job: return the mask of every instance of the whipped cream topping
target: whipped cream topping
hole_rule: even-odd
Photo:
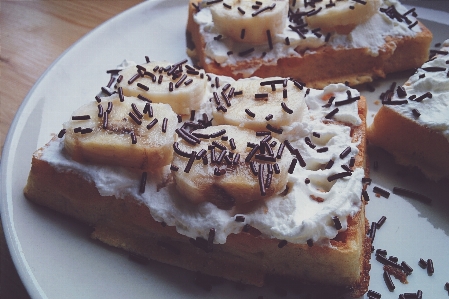
[[[168,180],[170,172],[169,165],[148,176],[145,193],[139,193],[140,172],[118,166],[88,164],[73,161],[64,150],[64,138],[51,141],[43,150],[41,158],[61,172],[74,172],[94,184],[102,196],[114,196],[118,198],[132,197],[148,206],[155,220],[175,227],[179,233],[192,238],[201,237],[207,239],[211,228],[216,229],[214,243],[225,243],[228,235],[241,232],[244,225],[248,224],[259,230],[265,238],[275,238],[289,242],[304,244],[309,240],[321,245],[329,245],[329,240],[335,237],[338,232],[332,219],[335,216],[339,218],[343,230],[347,230],[347,217],[356,215],[361,206],[362,179],[365,171],[359,167],[353,170],[352,175],[329,182],[327,177],[344,171],[340,166],[349,164],[351,158],[358,154],[357,143],[352,142],[350,134],[352,126],[360,125],[362,120],[358,117],[356,101],[339,107],[339,111],[334,118],[323,123],[324,117],[336,107],[321,108],[328,101],[324,100],[330,94],[335,96],[335,102],[348,99],[348,89],[353,97],[359,96],[358,91],[341,84],[333,84],[322,90],[310,89],[304,99],[308,108],[303,116],[303,122],[295,122],[284,128],[283,139],[288,139],[294,147],[298,149],[306,162],[306,167],[297,166],[292,174],[289,174],[286,194],[273,196],[251,211],[241,215],[245,218],[244,222],[236,222],[234,217],[238,215],[235,210],[223,210],[208,202],[195,205],[184,199],[173,184],[164,185]],[[206,93],[201,111],[196,113],[209,113],[213,108],[213,104],[208,101],[211,91],[210,86]],[[328,151],[318,152],[305,142],[305,137],[309,137],[318,148],[328,147]],[[293,159],[286,148],[282,159]],[[220,77],[220,82],[233,82],[232,78]],[[344,157],[339,156],[349,146],[350,154]],[[331,159],[335,165],[329,169],[324,168]]]
[[[217,62],[223,67],[228,66],[235,67],[233,71],[235,75],[241,74],[245,77],[250,77],[261,65],[235,68],[237,64],[252,59],[261,59],[264,65],[276,65],[278,59],[288,57],[301,57],[303,52],[312,52],[322,46],[327,45],[334,48],[367,48],[371,56],[377,56],[385,43],[385,38],[389,36],[393,37],[414,36],[422,30],[417,26],[408,27],[417,20],[412,13],[408,13],[407,18],[412,22],[408,25],[405,21],[399,22],[379,10],[367,21],[358,25],[348,35],[333,33],[326,43],[326,33],[317,32],[318,34],[312,32],[313,28],[305,27],[308,31],[303,33],[304,38],[288,27],[297,25],[290,20],[286,21],[286,26],[282,33],[273,35],[273,50],[267,45],[256,45],[238,42],[227,37],[220,32],[214,24],[210,7],[205,5],[194,16],[194,20],[199,25],[201,34],[206,42],[205,49],[207,63]],[[409,12],[398,0],[381,0],[381,10],[393,6],[401,15]],[[247,55],[241,56],[237,54],[253,47],[254,51]],[[216,40],[217,35],[222,35],[220,39]],[[288,36],[289,45],[285,41]]]
[[[392,97],[392,101],[400,101],[407,100],[407,103],[402,105],[388,105],[388,107],[423,126],[440,133],[444,135],[449,142],[449,80],[448,73],[449,51],[449,40],[446,40],[441,48],[442,54],[438,54],[436,58],[423,64],[409,79],[404,86],[407,96],[400,98],[397,93]],[[428,92],[432,93],[430,98],[429,95],[420,101],[415,100]],[[420,114],[418,118],[413,112],[414,109],[418,110]]]

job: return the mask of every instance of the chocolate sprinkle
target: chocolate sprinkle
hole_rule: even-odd
[[[354,167],[355,163],[355,158],[353,157],[351,157],[349,163],[349,167]]]
[[[305,167],[306,165],[306,163],[300,153],[298,149],[295,149],[293,153],[295,155],[299,162],[301,167]]]
[[[380,299],[381,298],[381,294],[372,290],[368,290],[367,294],[369,298],[371,297],[376,299]]]
[[[352,172],[351,168],[349,166],[345,165],[341,165],[341,169],[342,167],[345,171]]]
[[[335,109],[328,113],[325,117],[327,119],[331,119],[337,112],[338,114],[339,108],[335,108]]]
[[[420,117],[421,113],[416,109],[412,109],[412,112],[415,117]]]
[[[236,148],[235,142],[233,138],[232,137],[229,141],[232,151],[233,150],[237,149]]]
[[[140,94],[136,97],[139,99],[143,101],[145,101],[150,103],[153,102],[149,99],[145,97]]]
[[[103,113],[103,118],[102,127],[103,129],[107,129],[108,123],[108,113],[106,112]]]
[[[103,111],[104,113],[103,108],[103,107],[100,103],[97,107],[98,109],[98,113],[97,115],[100,119],[103,115]]]
[[[255,93],[255,98],[257,99],[266,98],[268,97],[268,93],[257,93],[256,95]]]
[[[133,104],[132,102],[131,106],[135,115],[140,119],[144,117],[143,116],[140,112],[134,102]]]
[[[363,198],[367,203],[370,199],[369,196],[366,190],[363,190],[362,193]]]
[[[258,175],[259,186],[260,192],[262,196],[265,196],[266,194],[265,184],[263,179],[265,167],[265,164],[259,164],[259,168]]]
[[[337,173],[328,177],[327,179],[329,182],[342,178],[350,176],[352,176],[352,173],[350,172],[340,172],[342,173]]]
[[[432,259],[428,259],[427,262],[427,272],[430,276],[431,275],[434,273],[434,267]]]
[[[355,102],[355,101],[360,100],[360,96],[356,96],[358,97],[349,97],[348,99],[340,101],[336,101],[334,104],[335,106],[339,106],[349,104]]]
[[[307,245],[310,247],[314,246],[313,245],[313,239],[308,239],[307,241]]]
[[[130,85],[136,81],[134,80],[136,80],[141,76],[139,75],[141,74],[137,73],[131,77],[128,81],[129,86]]]
[[[192,135],[188,132],[182,129],[176,129],[175,131],[178,135],[180,137],[185,141],[190,144],[194,145],[201,142],[200,141],[197,137],[196,137]]]
[[[288,173],[293,174],[295,167],[298,161],[296,158],[294,159],[293,159],[289,167],[288,172]]]
[[[340,155],[339,157],[342,159],[344,159],[351,151],[351,147],[347,146],[349,147],[345,148],[345,150],[343,150],[343,151]]]
[[[266,128],[269,130],[273,132],[278,134],[282,134],[283,130],[280,128],[276,128],[271,125],[272,124],[268,124],[267,123]]]
[[[250,162],[252,158],[256,153],[259,149],[260,146],[258,145],[256,145],[250,152],[245,159],[245,162],[248,163]]]
[[[375,186],[373,189],[373,192],[382,196],[386,198],[389,198],[390,194],[391,193],[379,187]]]
[[[283,143],[281,143],[278,149],[278,151],[276,157],[277,159],[281,159],[285,146],[285,144]]]
[[[175,88],[179,88],[185,80],[187,77],[187,75],[185,74],[183,74],[180,79],[176,82],[175,87]],[[171,81],[170,83],[172,83]]]
[[[316,151],[319,153],[327,152],[328,151],[328,147],[321,147],[323,148],[318,148]]]
[[[241,30],[240,38],[243,39],[244,39],[246,30],[244,29]]]
[[[232,160],[232,164],[237,165],[239,163],[240,159],[240,155],[238,152],[234,157],[233,162]],[[230,156],[232,153],[231,151]]]
[[[282,248],[287,245],[288,242],[285,240],[281,240],[278,244],[278,248]]]
[[[273,3],[272,5],[264,7],[253,13],[252,12],[252,17],[254,17],[265,11],[274,9],[274,8],[276,5],[276,3]]]
[[[284,101],[283,103],[282,101],[281,105],[282,109],[289,114],[292,114],[293,112],[293,110],[288,107],[287,106]]]
[[[130,133],[132,144],[137,144],[137,140],[136,136],[134,132],[130,132]]]
[[[141,125],[142,123],[142,122],[133,112],[129,112],[128,114],[134,121],[137,125]]]
[[[226,130],[224,129],[220,130],[220,131],[210,134],[209,137],[212,138],[220,137],[222,135],[226,134]]]
[[[255,49],[253,46],[252,48],[250,48],[246,50],[239,52],[238,55],[242,57],[247,55],[253,52]]]
[[[420,267],[424,269],[427,268],[427,262],[421,258],[420,259],[418,263]]]
[[[339,216],[334,216],[333,218],[332,216],[333,223],[334,221],[334,225],[336,229],[337,230],[343,229],[342,228],[342,226],[340,221],[338,217]]]
[[[260,154],[255,154],[255,158],[261,160],[269,162],[276,162],[276,158],[272,156],[268,155]]]
[[[412,273],[410,272],[413,272],[413,268],[411,268],[404,260],[403,262],[402,260],[401,265],[405,271],[408,275]]]
[[[235,217],[235,221],[238,222],[243,222],[245,221],[245,217],[241,215],[236,215]]]
[[[154,119],[148,124],[146,128],[149,130],[158,122],[158,119],[156,118]]]
[[[381,228],[382,224],[383,225],[387,218],[384,216],[382,216],[377,222],[376,224],[378,229]]]
[[[227,148],[227,147],[221,143],[217,141],[213,141],[212,144],[213,145],[223,151],[228,149]]]
[[[185,173],[189,173],[193,164],[194,161],[197,153],[195,152],[197,151],[192,151],[190,155],[189,154],[189,159],[185,169],[184,170]]]
[[[402,270],[402,266],[388,259],[384,256],[379,254],[376,254],[376,260],[385,265],[389,265]]]
[[[280,173],[280,169],[278,164],[276,163],[274,163],[273,166],[273,170],[275,174],[279,174]]]
[[[141,193],[141,194],[145,192],[145,188],[147,179],[147,172],[142,172],[141,178],[140,182],[139,193]]]
[[[118,88],[118,93],[120,101],[120,102],[124,102],[123,88],[121,87]]]
[[[66,133],[66,129],[61,129],[57,136],[59,137],[57,138],[62,138],[65,134]]]
[[[362,179],[362,183],[364,183],[371,184],[372,180],[373,179],[365,177],[363,178]]]
[[[395,286],[391,278],[390,274],[386,271],[383,272],[383,277],[386,284],[389,290],[392,291],[395,289]]]
[[[166,133],[167,128],[168,120],[167,118],[164,118],[162,124],[162,132],[165,133]]]
[[[333,97],[329,98],[328,103],[322,106],[324,108],[329,108],[332,104],[335,99],[335,96],[331,96]]]
[[[432,93],[430,92],[426,92],[426,93],[422,95],[419,97],[415,98],[416,103],[417,102],[420,102],[425,99],[428,98],[432,98]]]
[[[86,120],[90,119],[90,115],[82,115],[78,116],[72,116],[72,120]]]
[[[110,96],[113,94],[109,91],[109,89],[105,87],[101,87],[102,92],[106,93],[109,97]]]

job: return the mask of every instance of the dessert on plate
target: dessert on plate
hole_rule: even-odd
[[[387,92],[382,100],[383,105],[375,116],[372,124],[366,132],[370,143],[383,148],[392,154],[395,158],[396,162],[403,165],[417,167],[430,179],[437,180],[449,177],[449,80],[448,76],[449,50],[449,41],[445,41],[440,51],[435,51],[436,55],[420,67],[409,79],[405,84]]]
[[[384,78],[386,74],[419,67],[427,60],[432,34],[423,24],[416,19],[415,9],[406,9],[398,0],[372,0],[364,1],[346,0],[338,1],[272,0],[250,1],[228,0],[218,1],[190,0],[187,31],[191,36],[195,48],[186,50],[207,72],[234,77],[235,79],[253,76],[266,77],[277,76],[294,78],[315,88],[323,88],[331,83],[347,82],[352,86],[371,81],[375,78]]]
[[[130,252],[165,263],[247,284],[262,286],[272,277],[280,277],[348,291],[357,298],[368,290],[371,244],[366,234],[365,202],[361,196],[363,189],[362,179],[366,176],[365,161],[366,102],[357,91],[343,84],[332,84],[321,90],[308,88],[296,80],[279,77],[261,78],[255,77],[237,80],[196,69],[182,61],[174,63],[148,61],[144,64],[130,66],[117,74],[114,92],[109,96],[101,97],[80,107],[64,125],[60,133],[33,154],[32,166],[24,193],[29,200],[89,224],[94,228],[92,237]]]

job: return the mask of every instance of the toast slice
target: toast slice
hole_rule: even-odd
[[[220,82],[220,90],[227,81],[232,86],[249,86],[240,94],[237,89],[229,107],[243,101],[246,91],[257,87],[257,92],[263,92],[265,87],[271,100],[261,104],[268,106],[276,102],[274,93],[284,94],[283,89],[271,86],[283,86],[292,97],[295,88],[302,93],[294,100],[304,101],[306,109],[296,120],[282,126],[283,132],[265,132],[259,139],[274,135],[270,146],[278,150],[281,144],[285,145],[284,159],[288,159],[287,186],[261,197],[251,201],[236,201],[234,205],[222,207],[211,197],[200,203],[190,201],[179,182],[189,176],[183,170],[190,159],[183,156],[189,145],[180,137],[174,143],[174,159],[171,165],[146,171],[144,177],[141,169],[97,161],[73,160],[65,145],[65,136],[55,137],[46,145],[34,152],[29,179],[23,191],[27,199],[92,226],[94,230],[91,237],[110,245],[164,263],[247,284],[262,286],[275,276],[347,292],[356,298],[368,291],[371,243],[366,234],[368,229],[365,214],[365,202],[361,196],[363,186],[361,179],[368,173],[365,167],[366,153],[366,101],[357,91],[342,84],[332,85],[323,90],[306,89],[297,82],[278,77],[268,82],[257,78],[238,81],[229,78],[206,74],[212,78],[205,93],[203,104],[215,107],[216,102],[208,99],[218,88],[216,83]],[[229,164],[225,174],[215,174],[215,183],[223,176],[231,175],[240,167],[250,168],[249,150],[244,150],[237,166]],[[223,135],[204,137],[204,130],[193,130],[201,140],[201,144],[213,144],[219,137],[221,143],[228,144]],[[201,111],[197,111],[197,116],[178,124],[181,129],[187,122],[191,127],[197,118],[197,125],[207,123]],[[274,108],[270,108],[274,116],[277,108],[286,113],[285,105],[276,104]],[[221,128],[226,124],[215,124],[213,119],[207,129]],[[223,113],[220,109],[208,108],[203,113]],[[132,139],[128,137],[130,146],[128,150],[133,151]],[[294,217],[306,217],[297,224]],[[195,164],[198,168],[202,162],[199,158]],[[331,209],[329,203],[337,205],[337,209]],[[130,100],[125,95],[124,106]],[[250,96],[249,101],[261,101]],[[102,98],[103,102],[108,102],[110,98]],[[92,109],[92,119],[97,111]],[[240,181],[232,183],[240,186]]]
[[[302,8],[294,14],[291,5],[288,14],[289,20],[285,22],[284,32],[272,36],[270,41],[262,44],[244,43],[245,39],[236,41],[231,39],[216,26],[210,12],[211,7],[225,5],[228,1],[211,4],[206,4],[212,1],[190,0],[187,30],[193,43],[193,49],[188,49],[187,53],[202,67],[208,72],[232,77],[238,79],[252,76],[265,77],[277,76],[293,78],[315,88],[322,88],[332,83],[347,82],[352,86],[371,81],[376,78],[384,78],[387,74],[415,68],[423,64],[428,57],[432,34],[423,24],[415,19],[416,14],[414,10],[406,10],[399,2],[394,6],[388,6],[384,0],[378,1],[381,5],[368,20],[361,19],[361,23],[354,27],[349,32],[339,33],[333,30],[325,31],[318,27],[304,26],[312,20],[304,20],[304,15],[313,8]],[[239,15],[236,4],[229,9]],[[354,6],[354,12],[358,11],[359,4]],[[254,26],[263,28],[263,22]],[[299,34],[295,28],[302,28]],[[336,17],[329,16],[330,21]],[[249,54],[244,52],[253,49]],[[303,3],[298,0],[293,3]],[[324,12],[324,8],[317,16]],[[338,27],[331,27],[338,31]]]
[[[418,69],[403,86],[399,86],[396,90],[389,90],[382,101],[383,105],[375,116],[372,124],[367,131],[369,142],[386,150],[394,156],[397,163],[407,166],[419,168],[429,179],[438,180],[449,177],[449,134],[447,129],[449,121],[449,99],[447,95],[449,88],[449,80],[447,76],[447,62],[449,58],[449,44],[447,40],[440,51],[436,51],[436,55]]]

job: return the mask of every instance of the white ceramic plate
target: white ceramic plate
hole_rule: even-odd
[[[225,282],[206,292],[193,283],[193,273],[155,262],[145,266],[130,261],[126,253],[89,239],[89,228],[46,209],[37,206],[25,200],[22,191],[28,175],[32,153],[50,139],[51,134],[59,131],[63,122],[68,119],[72,111],[83,103],[90,100],[110,78],[104,71],[113,68],[125,58],[143,62],[145,54],[156,60],[179,61],[185,57],[185,27],[187,16],[187,2],[178,0],[145,2],[117,16],[94,30],[69,49],[49,68],[26,97],[13,122],[3,151],[1,192],[3,225],[11,254],[20,276],[32,298],[256,298],[261,295],[267,298],[275,297],[274,286],[262,288],[247,287],[242,291],[237,289],[233,283]],[[388,219],[377,233],[374,246],[388,250],[388,255],[394,255],[405,261],[415,269],[407,285],[395,280],[396,290],[390,294],[383,281],[381,265],[373,258],[370,288],[383,294],[382,298],[398,298],[398,293],[423,291],[425,298],[441,298],[448,297],[443,285],[449,280],[449,259],[447,252],[449,245],[449,221],[448,184],[434,183],[418,179],[414,176],[398,176],[398,168],[389,156],[382,151],[370,149],[371,162],[378,161],[379,169],[370,173],[374,183],[368,188],[371,199],[367,209],[369,221],[376,221],[384,214]],[[448,29],[449,13],[422,8],[417,11],[435,35],[435,42],[442,42]],[[394,195],[389,198],[376,198],[371,191],[374,184],[391,191],[393,186],[402,186],[425,194],[433,199],[433,204],[429,206],[415,200]],[[402,85],[408,74],[400,74],[375,83],[376,91],[372,93],[364,91],[369,100],[369,112],[370,116],[380,107],[373,102],[394,80]],[[420,258],[434,260],[435,274],[431,277],[417,265]],[[298,298],[294,292],[289,292],[286,298]],[[310,298],[305,294],[300,298]]]

